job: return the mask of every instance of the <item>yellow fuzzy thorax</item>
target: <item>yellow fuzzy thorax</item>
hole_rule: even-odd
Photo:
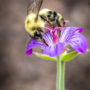
[[[26,17],[25,23],[25,27],[27,32],[31,34],[29,35],[33,35],[35,31],[32,31],[32,28],[43,27],[44,27],[45,23],[38,15],[38,20],[36,21],[35,22],[36,14],[32,13],[30,14]]]

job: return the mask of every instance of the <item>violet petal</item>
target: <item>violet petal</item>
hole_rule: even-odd
[[[39,47],[44,48],[45,46],[46,45],[42,42],[32,39],[31,39],[27,47],[26,51],[26,55],[31,55],[32,53],[32,48],[37,47]]]
[[[52,34],[51,36],[50,31],[49,31],[45,33],[44,34],[44,39],[46,43],[50,46],[53,46],[54,44]]]
[[[63,28],[63,29],[61,33],[60,42],[67,43],[65,42],[69,42],[68,41],[75,32],[82,32],[83,30],[83,28],[73,27],[67,27]]]
[[[52,57],[58,56],[64,49],[64,44],[63,43],[59,43],[54,46],[45,47],[43,50],[43,53]]]
[[[78,52],[83,53],[85,53],[87,50],[87,41],[85,37],[80,33],[77,32],[75,33],[74,34],[67,43],[71,45],[70,46]]]

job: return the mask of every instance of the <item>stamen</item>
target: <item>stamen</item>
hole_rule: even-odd
[[[53,30],[47,27],[42,27],[46,30],[52,31]]]
[[[57,36],[54,32],[53,35],[53,41],[56,45],[57,42],[59,42],[58,34]]]
[[[62,30],[64,28],[60,27],[51,28],[50,24],[49,27],[44,27],[45,30],[50,31],[50,33],[52,36],[52,37],[54,44],[58,43],[60,39],[59,38],[58,33],[57,35],[57,30]],[[48,25],[48,24],[47,23],[47,25]]]
[[[51,24],[46,24],[50,29],[54,29],[53,28],[52,26],[49,25]]]
[[[62,31],[63,29],[63,27],[55,27],[54,31],[55,29],[55,31],[60,30]]]

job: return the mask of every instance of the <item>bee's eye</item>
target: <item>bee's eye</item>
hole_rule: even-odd
[[[35,37],[40,37],[41,38],[42,37],[41,32],[37,31],[36,33],[35,31]]]

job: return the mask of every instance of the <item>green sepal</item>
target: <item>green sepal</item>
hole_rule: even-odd
[[[69,53],[66,52],[68,51],[64,51],[61,55],[61,60],[64,61],[69,61],[73,59],[77,56],[81,54],[82,54],[84,53],[79,53],[75,51],[73,51]],[[87,48],[87,52],[90,52],[89,48],[88,50]]]
[[[83,53],[79,53],[75,51],[73,51],[69,53],[66,52],[68,51],[63,51],[65,52],[61,52],[63,53],[59,56],[61,56],[61,60],[67,62],[65,61],[69,61],[73,59],[78,55],[82,54]],[[51,57],[47,55],[39,53],[35,53],[33,54],[42,59],[48,60],[55,61],[58,59],[55,57]],[[87,51],[88,52],[90,52],[89,48]]]
[[[47,55],[39,53],[35,53],[33,54],[42,59],[48,60],[55,61],[58,59],[55,57],[51,57]]]
[[[81,53],[79,53],[75,51],[73,51],[69,53],[66,52],[68,51],[64,51],[61,55],[61,60],[64,61],[69,61],[76,57],[76,56],[80,54]]]

